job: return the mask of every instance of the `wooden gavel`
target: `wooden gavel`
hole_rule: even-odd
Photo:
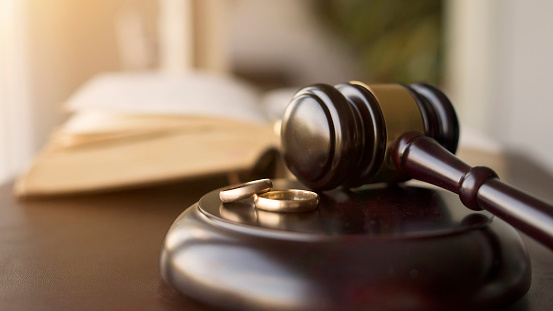
[[[402,85],[398,84],[373,85],[369,86],[358,82],[351,82],[334,86],[318,84],[303,88],[293,98],[284,115],[281,129],[282,149],[285,162],[292,173],[305,185],[315,190],[322,191],[342,186],[352,188],[368,183],[386,182],[391,183],[401,182],[413,178],[433,184],[458,194],[463,204],[473,210],[487,210],[553,250],[553,207],[499,180],[497,175],[492,169],[485,167],[472,167],[455,157],[459,136],[459,124],[454,110],[448,98],[439,90],[427,84]]]

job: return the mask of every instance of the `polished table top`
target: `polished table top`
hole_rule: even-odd
[[[225,185],[226,177],[219,176],[140,189],[108,193],[40,199],[16,200],[12,195],[11,182],[0,187],[0,310],[212,310],[205,306],[181,295],[163,282],[159,274],[158,262],[161,245],[165,234],[175,218],[207,192]],[[533,276],[532,285],[528,294],[508,310],[536,310],[549,309],[553,304],[553,252],[524,236],[532,262]],[[504,170],[499,174],[505,180],[549,202],[553,202],[553,177],[540,167],[523,157],[511,156],[506,159]]]

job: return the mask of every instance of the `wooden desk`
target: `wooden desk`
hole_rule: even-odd
[[[116,193],[21,201],[15,200],[11,193],[12,184],[6,184],[0,187],[0,310],[211,310],[201,304],[178,294],[162,281],[158,271],[158,256],[164,235],[175,218],[208,191],[224,185],[226,180],[223,176],[205,179]],[[550,309],[553,304],[553,252],[523,236],[528,247],[533,266],[533,282],[529,294],[508,310],[537,310]],[[523,157],[511,156],[505,161],[505,172],[499,172],[504,179],[553,203],[553,176]]]

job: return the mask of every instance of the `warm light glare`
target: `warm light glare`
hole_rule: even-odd
[[[7,154],[6,133],[7,130],[5,125],[6,121],[2,116],[6,115],[7,89],[6,85],[7,73],[6,74],[7,69],[9,53],[7,53],[11,25],[13,24],[11,12],[13,11],[13,0],[0,0],[0,182],[2,182],[9,177],[9,168],[6,164],[8,161]]]
[[[5,45],[7,41],[10,29],[13,24],[13,13],[14,11],[13,6],[15,0],[0,0],[0,48],[2,52],[5,52]]]

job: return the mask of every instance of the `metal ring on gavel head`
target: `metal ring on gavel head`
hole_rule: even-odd
[[[304,212],[311,211],[317,208],[319,203],[319,197],[317,193],[311,191],[292,189],[288,189],[284,190],[275,190],[260,194],[255,195],[254,199],[256,207],[262,210],[273,212]]]
[[[220,200],[224,203],[228,203],[237,201],[249,198],[254,196],[257,194],[261,194],[272,190],[273,185],[271,179],[260,179],[235,186],[219,191],[219,196]]]

